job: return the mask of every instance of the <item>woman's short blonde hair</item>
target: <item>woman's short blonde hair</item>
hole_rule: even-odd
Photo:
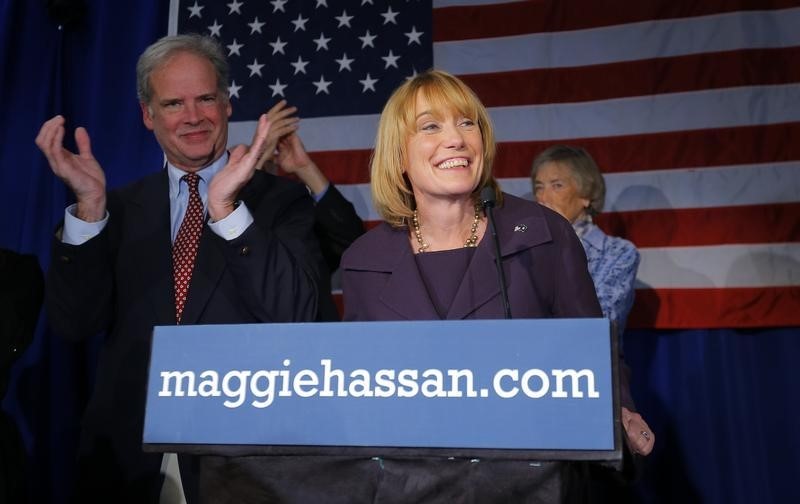
[[[408,140],[415,130],[416,118],[416,98],[420,92],[434,111],[440,112],[452,111],[476,121],[481,133],[483,148],[483,168],[477,188],[473,192],[473,198],[477,200],[480,191],[487,186],[493,187],[500,205],[501,192],[492,174],[492,165],[495,157],[496,149],[493,129],[487,110],[469,87],[459,79],[443,71],[429,70],[410,79],[395,90],[385,106],[380,117],[374,150],[371,161],[371,187],[373,202],[378,212],[385,221],[396,228],[408,225],[416,205],[411,185],[405,174]]]

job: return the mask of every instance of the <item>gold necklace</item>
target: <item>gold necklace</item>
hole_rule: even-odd
[[[478,236],[477,235],[477,230],[480,220],[480,215],[481,206],[476,203],[474,218],[470,230],[470,235],[466,240],[463,247],[467,248],[472,247],[477,247]],[[431,246],[424,239],[421,233],[418,215],[416,208],[413,212],[412,221],[415,236],[419,246],[418,253],[423,253]]]

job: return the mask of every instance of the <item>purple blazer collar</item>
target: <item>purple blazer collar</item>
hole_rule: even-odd
[[[383,222],[367,235],[360,253],[346,266],[351,269],[389,273],[390,277],[380,296],[380,301],[405,319],[435,319],[439,318],[418,270],[408,238],[408,228],[393,228]],[[506,258],[552,239],[543,214],[544,210],[538,204],[504,194],[504,206],[495,210],[495,217],[502,256]],[[479,244],[453,301],[448,315],[449,319],[465,319],[479,307],[499,295],[499,288],[494,261],[494,252],[491,237],[487,232]]]

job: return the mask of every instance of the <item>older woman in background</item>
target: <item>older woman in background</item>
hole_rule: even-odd
[[[429,71],[410,79],[392,94],[381,115],[371,169],[373,202],[385,221],[361,237],[344,253],[342,280],[346,321],[389,320],[474,319],[504,318],[504,310],[497,278],[491,239],[483,239],[488,226],[477,198],[483,188],[492,187],[499,203],[494,215],[513,318],[598,317],[602,314],[587,267],[584,251],[569,223],[548,208],[500,192],[491,171],[495,152],[494,132],[486,110],[470,89],[456,77],[440,71]],[[423,457],[407,460],[382,459],[374,500],[382,502],[561,502],[570,483],[562,463],[529,464],[523,461],[450,459]],[[636,437],[635,451],[649,452],[652,440]],[[628,405],[629,395],[623,392],[623,405]]]
[[[602,212],[606,191],[604,179],[596,163],[584,148],[562,145],[554,145],[537,156],[532,165],[531,180],[536,201],[561,214],[571,223],[585,250],[589,268],[604,315],[616,323],[620,336],[624,331],[627,318],[634,301],[634,285],[640,257],[636,248],[631,242],[621,238],[608,236],[592,221],[592,217]]]
[[[556,145],[547,149],[537,156],[533,162],[531,176],[534,196],[537,202],[559,213],[571,223],[586,252],[589,272],[593,280],[604,316],[616,324],[618,335],[623,335],[628,315],[634,302],[634,285],[640,257],[635,247],[631,242],[621,238],[608,236],[592,221],[592,216],[599,214],[604,206],[606,189],[604,179],[596,163],[586,150],[580,147]],[[652,449],[655,437],[646,422],[632,407],[623,405],[621,419],[627,433],[629,445],[634,453],[648,455]],[[605,475],[594,472],[595,485],[604,479],[606,483],[599,483],[605,494],[599,501],[621,502],[625,491]],[[622,365],[622,375],[627,377],[628,369]]]

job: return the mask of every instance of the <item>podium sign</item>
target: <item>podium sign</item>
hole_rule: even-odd
[[[283,454],[429,454],[447,456],[501,456],[506,458],[589,459],[618,459],[620,455],[616,390],[616,348],[606,319],[542,319],[538,320],[485,320],[227,325],[155,327],[153,337],[143,441],[146,449],[213,453],[221,446],[236,445],[240,452]]]

